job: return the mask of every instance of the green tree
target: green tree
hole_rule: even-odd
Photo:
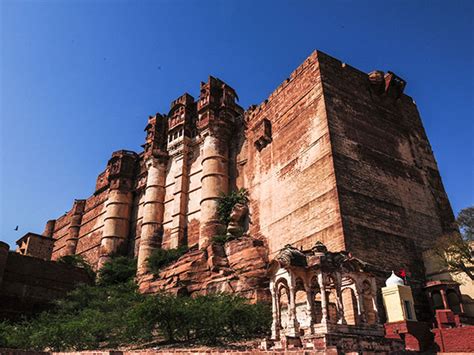
[[[457,218],[457,223],[460,230],[462,236],[465,241],[470,242],[474,242],[474,206],[471,206],[460,211]]]
[[[456,220],[459,231],[448,233],[440,237],[437,241],[434,248],[434,252],[447,267],[450,272],[457,273],[463,272],[472,280],[474,280],[474,270],[473,249],[472,249],[474,233],[474,207],[468,207],[468,208],[461,210]]]
[[[118,256],[113,258],[109,261],[103,265],[98,274],[98,283],[102,285],[108,285],[119,284],[130,281],[135,277],[137,268],[137,260],[135,259],[123,256]]]

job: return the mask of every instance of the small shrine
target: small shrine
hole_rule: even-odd
[[[287,244],[276,256],[269,266],[270,290],[272,297],[272,337],[267,347],[284,349],[294,347],[302,347],[317,350],[328,350],[332,348],[341,351],[381,351],[388,352],[401,349],[402,343],[384,338],[384,327],[380,323],[377,302],[377,287],[372,266],[354,257],[348,252],[329,252],[322,242],[318,242],[309,250],[300,250]]]

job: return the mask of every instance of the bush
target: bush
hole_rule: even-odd
[[[136,259],[129,258],[124,256],[119,256],[113,258],[105,264],[100,270],[98,274],[98,283],[101,285],[113,285],[127,282],[131,280],[135,277],[137,268],[137,263]]]
[[[227,340],[236,340],[266,335],[270,329],[271,321],[271,313],[268,305],[250,304],[247,300],[235,295],[223,294],[200,296],[194,298],[173,296],[166,294],[158,294],[149,297],[139,307],[138,313],[139,317],[148,319],[147,329],[152,329],[170,342],[191,340],[211,345]]]
[[[120,345],[133,343],[140,340],[148,339],[151,334],[143,333],[144,320],[134,318],[133,309],[143,302],[145,296],[138,293],[135,283],[129,283],[105,286],[81,286],[72,292],[63,300],[56,302],[56,307],[52,310],[45,312],[30,320],[25,320],[15,324],[5,322],[0,324],[0,345],[6,347],[38,350],[49,349],[53,351],[92,349],[104,347],[112,348]]]
[[[57,303],[55,310],[42,313],[34,319],[13,324],[4,322],[0,324],[0,346],[5,347],[38,350],[48,349],[54,351],[77,350],[87,350],[103,348],[114,348],[125,345],[140,344],[158,337],[169,342],[184,341],[192,341],[209,345],[213,345],[227,341],[251,338],[267,335],[271,325],[271,312],[268,305],[252,304],[239,296],[224,294],[190,297],[179,297],[164,293],[149,296],[145,296],[138,293],[133,282],[119,285],[99,286],[83,286],[73,292],[65,299]]]
[[[226,226],[230,221],[230,217],[233,207],[238,203],[247,204],[249,200],[248,197],[248,190],[243,188],[232,192],[228,194],[222,194],[218,202],[218,211],[219,218]]]
[[[236,295],[220,294],[192,297],[181,297],[163,293],[147,296],[139,293],[133,279],[135,265],[133,260],[121,257],[112,259],[100,272],[98,285],[82,285],[71,292],[64,299],[54,302],[54,307],[28,320],[24,319],[16,323],[0,322],[0,347],[58,351],[115,348],[126,345],[139,344],[158,338],[169,342],[182,341],[192,341],[208,344],[214,344],[229,340],[236,340],[255,337],[267,334],[271,323],[271,312],[268,305],[251,304],[246,300]]]
[[[185,246],[173,249],[156,249],[150,256],[147,261],[150,270],[153,274],[157,275],[162,268],[172,263],[180,258],[180,257],[187,252],[187,248]]]

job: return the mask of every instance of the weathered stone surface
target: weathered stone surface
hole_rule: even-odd
[[[89,283],[92,281],[84,270],[61,263],[52,262],[29,256],[22,255],[14,252],[8,252],[8,245],[0,242],[0,319],[5,318],[18,318],[21,316],[40,311],[56,299],[65,296],[65,294],[81,283]]]
[[[190,294],[194,293],[205,294],[215,292],[223,292],[238,293],[255,301],[260,300],[268,300],[266,269],[268,260],[267,250],[261,242],[246,236],[241,239],[227,242],[225,246],[210,245],[207,250],[197,250],[191,251],[182,256],[177,262],[165,268],[155,277],[149,276],[140,280],[140,292],[152,293],[162,289],[176,294]],[[213,249],[218,252],[213,257],[218,259],[218,265],[209,263],[212,257],[208,257],[208,251]]]

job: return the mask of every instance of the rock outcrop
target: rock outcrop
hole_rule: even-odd
[[[173,264],[166,267],[157,275],[148,275],[140,280],[140,291],[146,293],[154,293],[162,290],[176,294],[204,294],[218,292],[236,293],[254,301],[269,301],[268,280],[266,274],[268,262],[268,250],[263,241],[247,236],[228,241],[224,245],[214,243],[204,250],[193,249],[189,251]],[[218,263],[209,261],[213,259],[218,259]]]

